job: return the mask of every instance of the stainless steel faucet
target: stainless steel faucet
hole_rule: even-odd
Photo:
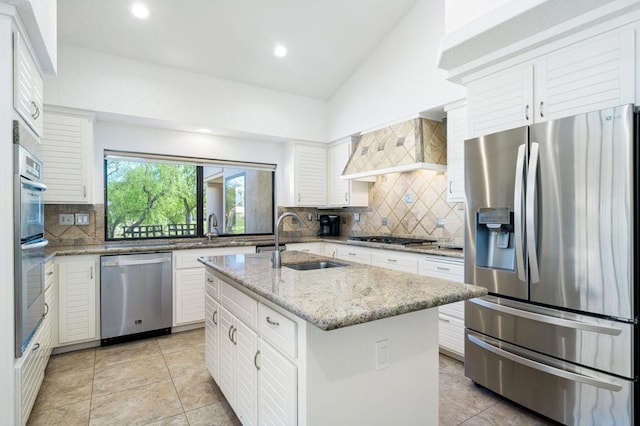
[[[290,212],[285,212],[277,219],[275,229],[275,250],[272,256],[272,260],[273,268],[281,268],[281,254],[279,250],[279,229],[281,221],[286,217],[290,216],[296,219],[299,225],[299,229],[303,229],[303,223],[301,218],[297,214]]]
[[[207,224],[207,231],[206,236],[210,242],[213,236],[218,236],[219,234],[217,228],[218,225],[217,220],[215,213],[211,213],[208,217]]]

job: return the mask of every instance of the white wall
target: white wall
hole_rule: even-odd
[[[450,33],[470,23],[479,17],[486,15],[492,11],[513,0],[445,0],[445,33]],[[516,0],[521,3],[524,0]],[[534,1],[539,2],[539,0]]]
[[[244,161],[281,165],[281,148],[280,143],[209,135],[148,127],[144,127],[104,121],[96,121],[94,125],[94,159],[93,164],[95,172],[94,185],[95,194],[103,194],[104,176],[104,150],[132,151],[150,153],[227,160]],[[280,166],[276,172],[276,182],[280,182],[282,171]],[[96,201],[101,203],[103,199],[99,195]]]
[[[60,43],[58,55],[58,77],[45,77],[44,104],[167,121],[191,124],[201,127],[214,128],[292,139],[326,141],[326,103],[320,100],[276,91],[168,67],[161,66],[66,45]]]
[[[332,141],[345,136],[392,122],[464,97],[466,93],[464,88],[444,80],[447,73],[437,68],[436,64],[438,56],[440,39],[444,33],[444,0],[420,0],[416,5],[370,56],[333,96],[329,102],[329,136]]]

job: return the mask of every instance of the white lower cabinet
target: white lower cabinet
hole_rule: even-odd
[[[58,344],[63,345],[88,341],[99,339],[100,335],[99,310],[99,301],[97,288],[99,284],[99,256],[89,255],[63,256],[56,259],[59,290],[58,319]]]
[[[348,260],[353,262],[367,264],[371,265],[372,254],[370,249],[345,245],[338,245],[336,248],[336,252],[335,257],[339,259]]]
[[[457,302],[439,307],[439,344],[441,349],[460,358],[464,358],[464,302]],[[432,256],[425,256],[419,260],[419,274],[459,282],[464,282],[464,263],[462,259],[446,258],[439,258]]]
[[[410,273],[417,273],[418,269],[418,260],[415,255],[395,252],[388,250],[375,250],[371,256],[371,265]]]
[[[220,308],[218,302],[212,298],[208,293],[205,296],[206,313],[205,332],[205,366],[215,381],[219,382],[219,336],[218,329],[220,312]]]
[[[296,366],[264,340],[260,338],[259,342],[257,362],[258,370],[258,401],[259,423],[263,425],[297,425],[297,371]]]

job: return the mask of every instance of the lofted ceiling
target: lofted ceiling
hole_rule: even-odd
[[[138,20],[129,11],[135,0],[58,0],[58,42],[121,56],[178,68],[267,88],[325,100],[329,99],[417,2],[417,0],[137,0],[148,6],[150,13],[146,20]],[[272,52],[276,44],[284,44],[288,50],[288,56],[277,59]]]

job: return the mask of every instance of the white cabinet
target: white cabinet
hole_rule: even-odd
[[[473,137],[530,124],[634,102],[634,34],[631,29],[590,39],[562,49],[532,61],[503,70],[467,83],[469,136]]]
[[[254,331],[223,307],[220,307],[220,330],[219,338],[220,346],[219,385],[229,403],[234,410],[243,425],[256,425],[258,416],[257,398],[258,386],[258,371],[255,363],[257,355],[258,337]]]
[[[418,260],[415,255],[396,252],[389,250],[374,250],[371,256],[371,264],[375,266],[416,274],[418,270]]]
[[[286,250],[291,251],[293,250],[298,251],[321,255],[325,255],[325,243],[321,242],[311,242],[309,243],[292,243],[286,244]]]
[[[339,259],[347,260],[352,261],[358,263],[371,264],[372,254],[371,249],[364,248],[347,245],[337,245],[335,257]]]
[[[206,249],[181,250],[173,252],[173,266],[174,270],[173,291],[173,326],[178,326],[205,321],[205,302],[204,298],[205,288],[205,266],[196,260],[201,256],[212,256],[255,252],[255,246],[245,247],[226,247]]]
[[[341,179],[341,175],[352,151],[352,145],[350,140],[348,140],[329,147],[327,153],[327,205],[330,207],[344,207],[357,206],[368,207],[369,203],[368,195],[369,185],[367,182]]]
[[[13,33],[14,42],[14,108],[18,113],[38,136],[42,136],[43,126],[43,81],[39,70],[27,47],[25,41],[19,33]]]
[[[257,362],[258,369],[258,403],[259,421],[261,425],[297,425],[297,370],[295,365],[277,351],[268,343],[260,338]]]
[[[464,157],[464,142],[467,137],[467,113],[466,100],[455,102],[444,107],[447,113],[447,198],[448,203],[460,202],[464,202],[465,192]]]
[[[59,344],[62,345],[99,339],[99,302],[97,296],[97,288],[99,281],[98,273],[99,256],[84,255],[82,256],[64,256],[56,258],[59,290]]]
[[[326,172],[326,147],[319,145],[311,145],[295,142],[291,142],[284,147],[284,174],[282,187],[284,198],[281,203],[286,206],[303,206],[316,207],[325,206],[327,202],[326,191]]]
[[[215,381],[218,382],[219,378],[219,334],[218,330],[220,310],[219,305],[208,293],[205,296],[206,313],[205,334],[205,344],[206,348],[205,353],[205,366]]]
[[[44,114],[44,125],[42,141],[43,160],[46,165],[44,173],[44,183],[49,187],[45,193],[45,202],[52,204],[91,204],[95,202],[93,195],[93,121],[92,116],[64,114],[47,110]]]
[[[464,302],[458,302],[445,305],[439,307],[439,343],[440,347],[450,354],[452,354],[459,358],[464,358]],[[433,256],[425,256],[419,260],[419,274],[459,282],[464,282],[464,264],[462,259],[446,258],[440,258]]]

